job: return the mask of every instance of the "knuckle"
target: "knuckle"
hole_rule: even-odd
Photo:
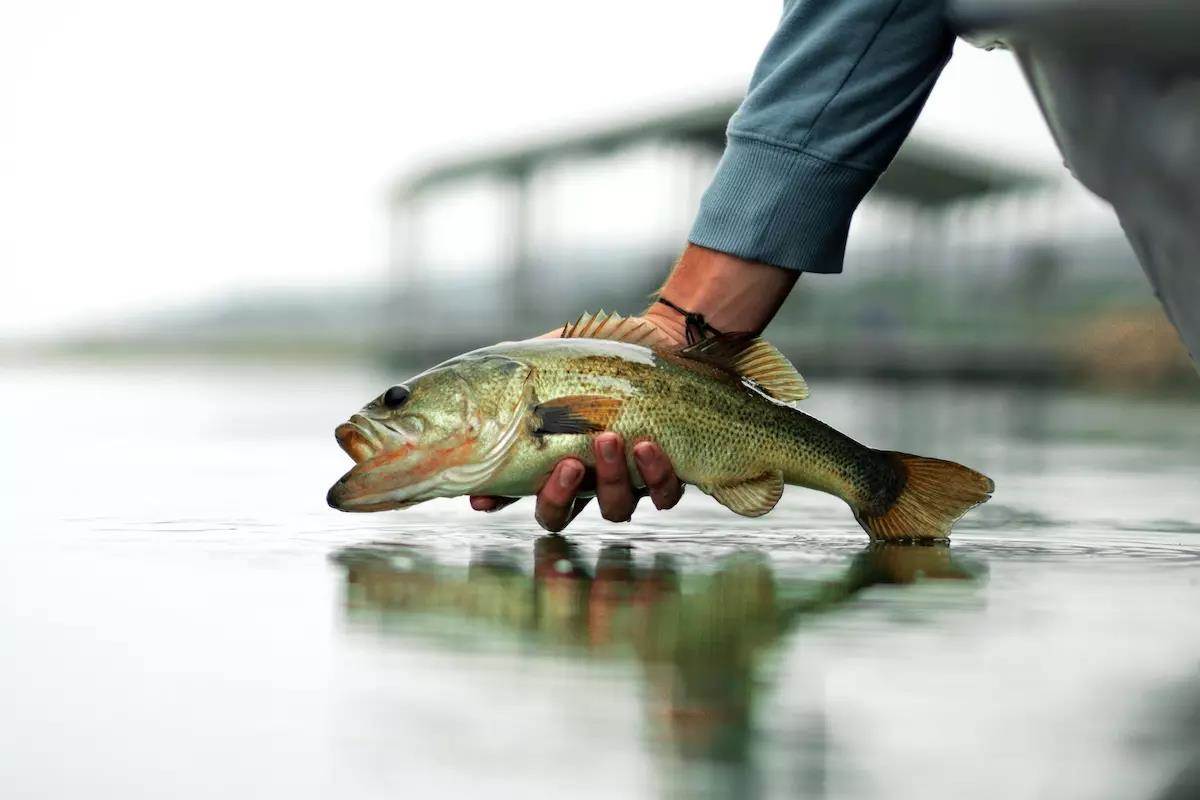
[[[626,476],[619,474],[613,474],[611,475],[598,475],[597,481],[597,485],[611,490],[618,490],[628,486],[628,480]]]
[[[667,477],[666,471],[662,469],[660,465],[654,464],[638,464],[638,471],[648,486],[653,487],[663,483]]]
[[[596,465],[597,478],[602,480],[606,478],[621,477],[627,474],[628,470],[624,459],[618,459],[612,462],[598,461]]]
[[[551,482],[546,484],[538,496],[538,502],[540,506],[556,507],[560,507],[564,508],[569,505],[574,495],[570,490],[562,487],[556,482]]]
[[[650,475],[644,476],[649,487],[654,490],[659,491],[666,491],[671,488],[672,476],[668,473],[663,471],[653,470]]]

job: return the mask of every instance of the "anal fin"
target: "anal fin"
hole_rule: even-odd
[[[756,517],[764,515],[773,509],[782,495],[784,487],[782,472],[767,472],[754,478],[737,483],[717,486],[701,484],[700,489],[734,512],[747,517]]]
[[[572,395],[552,399],[535,405],[532,410],[536,423],[534,433],[538,435],[555,434],[582,434],[598,432],[609,429],[621,408],[623,400],[599,395]]]

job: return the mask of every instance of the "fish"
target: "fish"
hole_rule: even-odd
[[[956,462],[870,448],[799,410],[810,389],[795,367],[768,341],[751,333],[715,334],[681,347],[643,319],[599,312],[563,326],[558,336],[499,343],[452,358],[380,394],[334,430],[336,441],[356,463],[326,494],[330,507],[351,513],[407,508],[430,499],[466,495],[517,497],[537,494],[558,461],[571,456],[594,468],[590,439],[602,431],[617,431],[629,445],[646,439],[659,443],[679,476],[740,516],[759,517],[774,509],[788,483],[842,498],[872,541],[946,540],[954,523],[994,492],[993,480]],[[631,445],[626,450],[631,478],[641,487]]]

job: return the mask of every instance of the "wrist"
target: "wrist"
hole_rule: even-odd
[[[687,339],[685,316],[661,304],[654,302],[641,316],[648,320],[667,335],[679,345],[686,343]]]
[[[686,311],[702,314],[709,325],[723,332],[761,332],[778,310],[799,276],[798,272],[744,259],[695,245],[688,245],[658,294]],[[679,312],[655,302],[644,314],[682,342],[684,336],[685,319]]]

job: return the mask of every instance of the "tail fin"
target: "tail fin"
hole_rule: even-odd
[[[989,499],[994,488],[994,482],[984,475],[954,462],[891,451],[878,451],[894,467],[899,481],[899,492],[887,507],[877,513],[855,509],[855,517],[873,540],[934,539],[947,539],[953,524],[969,510]]]

